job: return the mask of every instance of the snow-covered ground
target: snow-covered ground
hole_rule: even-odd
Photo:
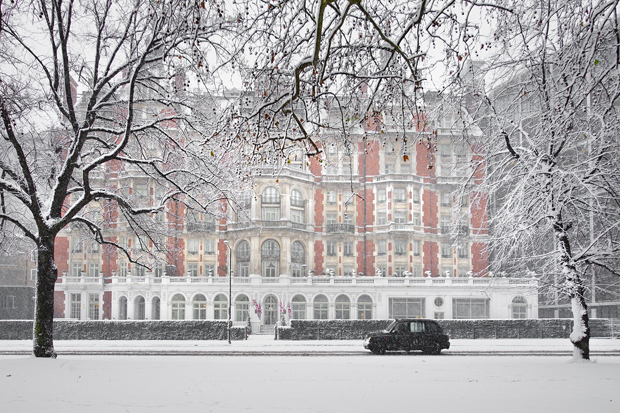
[[[421,411],[448,412],[590,412],[620,412],[620,356],[598,356],[588,363],[574,363],[569,356],[520,357],[508,356],[451,356],[450,352],[458,349],[475,348],[488,350],[515,347],[537,351],[560,345],[563,340],[452,340],[452,349],[445,352],[446,356],[428,356],[417,354],[406,356],[376,356],[372,355],[299,357],[281,356],[156,356],[66,355],[54,360],[33,358],[29,356],[0,356],[0,411],[5,412],[165,412],[356,412],[410,412]],[[120,348],[142,349],[181,348],[190,352],[194,348],[210,349],[251,348],[266,352],[287,349],[306,349],[314,343],[314,352],[359,346],[360,342],[285,342],[253,337],[246,342],[133,342],[56,342],[57,350]],[[593,340],[593,350],[616,350],[620,348],[618,340]],[[30,343],[0,341],[0,350],[14,349]]]

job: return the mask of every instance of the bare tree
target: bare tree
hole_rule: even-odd
[[[155,254],[166,249],[166,231],[177,226],[181,218],[172,216],[178,210],[217,211],[221,200],[232,196],[241,186],[233,182],[245,166],[231,154],[236,142],[225,139],[226,117],[219,120],[212,112],[223,104],[202,87],[202,94],[196,95],[190,81],[215,86],[218,65],[227,63],[225,36],[232,26],[222,12],[224,5],[217,2],[92,0],[84,1],[41,0],[29,2],[0,2],[0,56],[0,105],[2,120],[0,156],[0,220],[3,236],[26,237],[36,245],[38,253],[33,352],[36,357],[55,357],[52,328],[55,284],[58,274],[54,259],[55,238],[63,228],[70,226],[81,229],[104,248],[119,248],[131,261],[141,265],[150,265]],[[138,235],[139,243],[131,248],[106,235],[106,231],[123,225]],[[145,189],[122,177],[137,175],[150,184]],[[170,214],[168,226],[163,227],[159,218],[164,213]]]
[[[585,294],[592,274],[609,271],[617,276],[620,251],[620,112],[620,40],[618,36],[618,1],[554,1],[527,1],[490,2],[480,13],[491,25],[487,37],[480,31],[459,47],[470,52],[469,57],[476,58],[473,52],[487,48],[484,65],[473,64],[468,67],[459,61],[452,66],[453,82],[446,90],[463,97],[461,109],[475,115],[475,120],[486,132],[480,147],[482,154],[466,183],[483,176],[482,194],[489,197],[494,205],[490,219],[493,262],[497,270],[520,265],[549,275],[543,282],[560,290],[570,299],[575,324],[570,339],[574,346],[574,358],[588,359],[590,334]]]

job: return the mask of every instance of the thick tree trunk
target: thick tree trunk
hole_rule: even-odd
[[[565,281],[565,289],[571,301],[571,306],[573,317],[573,329],[570,336],[570,340],[574,346],[573,351],[573,358],[576,360],[589,360],[589,341],[590,335],[589,322],[584,294],[585,290],[584,282],[577,271],[572,259],[571,248],[567,233],[564,229],[564,225],[560,214],[558,213],[554,226],[558,242],[558,246],[560,253],[559,259]]]
[[[584,294],[585,289],[582,279],[574,268],[569,269],[573,274],[567,274],[566,279],[566,284],[570,299],[573,316],[573,329],[569,339],[574,344],[573,353],[574,360],[589,360],[589,340],[590,336],[589,321],[587,310],[587,305],[585,301]]]
[[[57,269],[54,260],[54,237],[48,237],[38,242],[38,257],[35,308],[35,315],[33,329],[33,355],[37,357],[57,358],[53,343],[54,293],[55,283],[57,279]]]

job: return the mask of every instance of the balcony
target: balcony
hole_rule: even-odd
[[[304,199],[296,198],[291,198],[290,201],[292,207],[306,208],[305,207],[307,201]]]
[[[329,233],[354,233],[355,227],[353,224],[336,223],[334,224],[327,224],[326,227],[326,232]]]
[[[187,225],[187,231],[190,232],[214,232],[215,230],[215,223],[213,222],[201,222],[198,221],[194,222],[188,222]]]

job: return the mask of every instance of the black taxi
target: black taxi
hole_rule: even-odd
[[[426,354],[439,354],[444,349],[450,349],[449,335],[444,334],[438,323],[432,320],[420,319],[395,319],[384,331],[369,333],[364,341],[364,348],[369,350],[375,354],[385,354],[386,351],[407,351],[420,350]]]

